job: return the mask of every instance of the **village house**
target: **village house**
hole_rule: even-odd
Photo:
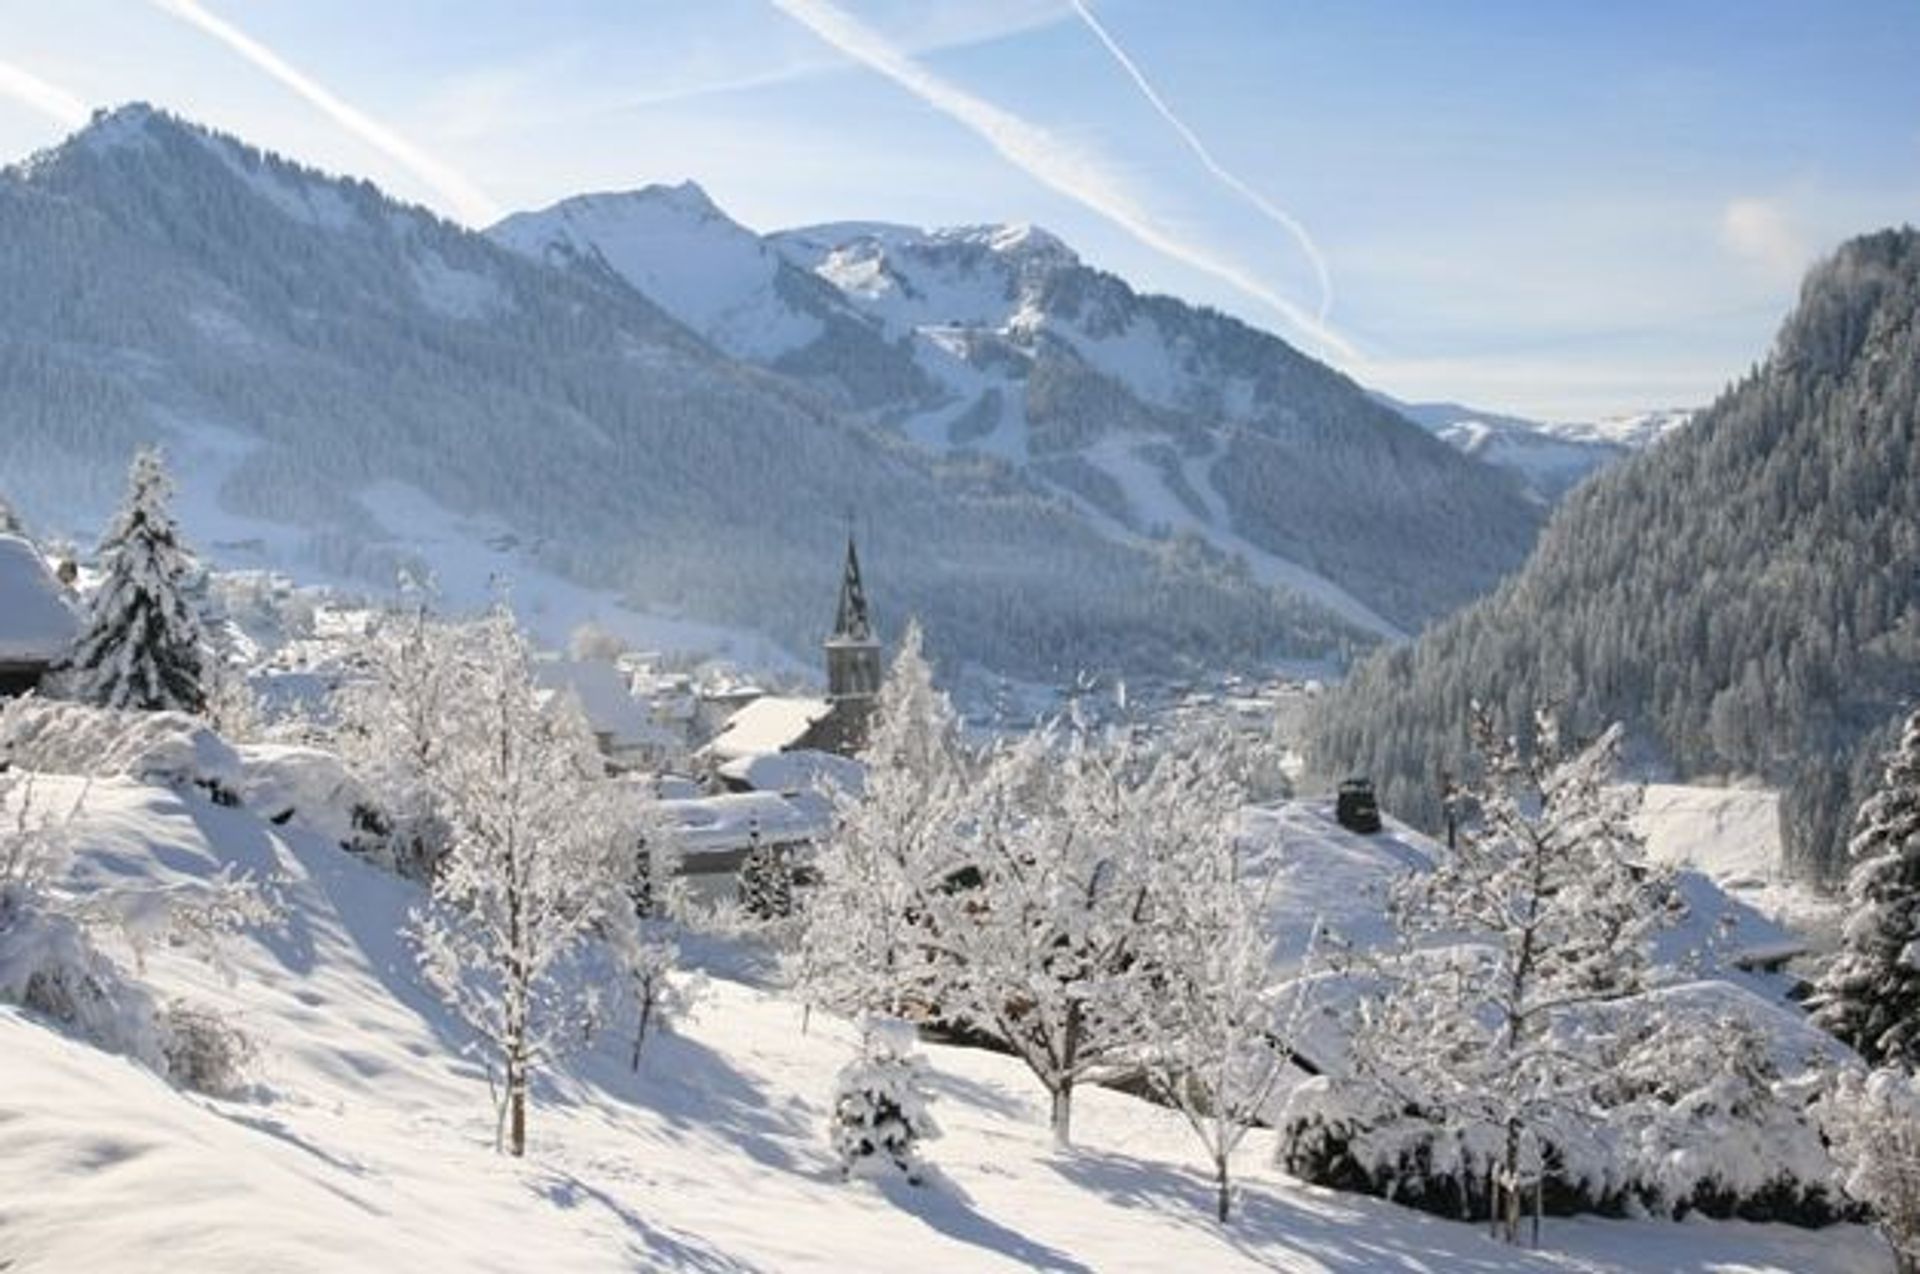
[[[37,689],[48,671],[67,653],[78,633],[78,620],[67,594],[33,543],[17,535],[0,535],[0,697],[17,696]]]

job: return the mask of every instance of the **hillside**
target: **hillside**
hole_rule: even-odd
[[[1269,335],[1218,313],[1135,291],[1124,280],[1085,265],[1065,242],[1033,225],[996,225],[927,230],[881,223],[841,223],[757,235],[729,218],[692,184],[584,197],[509,218],[491,232],[502,244],[593,278],[614,275],[725,349],[808,385],[849,411],[938,455],[989,457],[1070,502],[1092,529],[1123,546],[1183,535],[1244,563],[1254,580],[1300,594],[1382,637],[1410,632],[1485,591],[1523,556],[1540,516],[1507,477],[1441,446],[1346,378]]]
[[[1207,1187],[1176,1116],[1115,1092],[1083,1092],[1075,1150],[1052,1150],[1036,1088],[1009,1058],[930,1045],[940,1178],[919,1190],[842,1183],[822,1135],[832,1075],[851,1050],[851,1028],[817,1013],[803,1035],[799,1005],[716,972],[686,1028],[653,1041],[641,1074],[628,1071],[621,1041],[607,1041],[537,1090],[527,1159],[495,1156],[487,1084],[459,1029],[418,981],[398,934],[418,892],[302,832],[126,779],[94,779],[75,829],[79,877],[127,887],[206,877],[224,864],[278,876],[287,914],[279,929],[235,942],[231,983],[178,952],[154,952],[147,975],[162,991],[227,1011],[258,1045],[251,1092],[230,1100],[182,1093],[134,1064],[63,1036],[12,1006],[0,1008],[0,1048],[9,1061],[0,1103],[9,1149],[0,1159],[0,1261],[17,1270],[303,1271],[424,1267],[493,1271],[664,1268],[708,1271],[890,1269],[1414,1271],[1869,1271],[1885,1268],[1877,1238],[1859,1227],[1809,1232],[1773,1225],[1550,1220],[1539,1253],[1498,1245],[1475,1226],[1443,1222],[1375,1200],[1304,1187],[1273,1170],[1266,1133],[1246,1147],[1243,1218],[1224,1234],[1206,1215]],[[57,802],[79,781],[47,779],[36,790]]]
[[[504,577],[549,641],[590,612],[654,642],[661,618],[768,635],[810,665],[830,609],[848,513],[858,512],[879,610],[890,630],[917,611],[948,659],[1056,681],[1080,669],[1339,657],[1370,638],[1323,607],[1265,588],[1200,542],[1114,539],[1026,474],[982,456],[935,455],[848,417],[803,383],[735,360],[611,276],[551,269],[354,181],[327,177],[139,105],[101,116],[68,142],[0,175],[0,465],[7,494],[39,529],[90,544],[114,499],[134,445],[161,439],[184,485],[185,533],[224,566],[275,566],[386,591],[403,565],[439,576],[453,606],[480,604]]]
[[[1622,718],[1638,729],[1654,773],[1757,776],[1787,786],[1782,818],[1787,856],[1801,870],[1823,874],[1838,863],[1840,822],[1850,815],[1887,723],[1920,683],[1920,473],[1920,233],[1905,228],[1854,239],[1810,274],[1766,361],[1664,443],[1599,475],[1560,506],[1527,564],[1492,595],[1430,631],[1415,645],[1370,660],[1328,701],[1315,729],[1314,761],[1323,772],[1371,771],[1390,806],[1422,822],[1437,818],[1437,775],[1463,766],[1468,703],[1479,698],[1521,723],[1529,701],[1557,701],[1583,731]]]

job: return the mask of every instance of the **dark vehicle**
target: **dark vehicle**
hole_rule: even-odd
[[[1357,832],[1368,834],[1380,831],[1382,824],[1377,800],[1372,782],[1366,779],[1349,779],[1339,784],[1336,807],[1337,821],[1344,827]]]

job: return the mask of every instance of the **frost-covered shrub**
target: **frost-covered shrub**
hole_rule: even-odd
[[[903,1176],[911,1184],[920,1184],[924,1174],[920,1145],[940,1133],[928,1110],[923,1081],[924,1063],[915,1050],[914,1027],[901,1020],[874,1018],[864,1023],[861,1053],[837,1074],[830,1138],[847,1177]]]
[[[43,773],[98,776],[121,776],[178,787],[199,788],[218,799],[230,797],[244,785],[240,755],[200,719],[180,712],[122,710],[30,697],[10,704],[0,731],[0,756],[21,768]]]
[[[1839,1219],[1849,1211],[1835,1180],[1833,1163],[1809,1106],[1821,1086],[1811,1058],[1800,1058],[1797,1073],[1784,1072],[1766,1035],[1751,1022],[1729,1015],[1702,1028],[1657,1020],[1642,1029],[1617,1066],[1618,1086],[1603,1097],[1612,1103],[1605,1116],[1604,1134],[1616,1174],[1645,1209],[1668,1216],[1703,1215],[1819,1225]]]
[[[36,801],[33,782],[16,772],[0,773],[0,1000],[19,1004],[90,1043],[131,1056],[163,1074],[173,1074],[169,1048],[174,1038],[163,1010],[136,977],[144,950],[161,943],[190,943],[218,964],[220,942],[241,928],[271,921],[276,911],[259,888],[224,871],[206,880],[80,886],[68,878],[72,857],[71,824],[79,804],[53,811]],[[110,936],[132,951],[133,972],[105,953],[100,939]],[[21,709],[17,703],[0,712],[0,733]]]
[[[1560,1119],[1541,1130],[1533,1151],[1541,1170],[1540,1205],[1547,1215],[1700,1215],[1817,1226],[1853,1217],[1858,1211],[1842,1194],[1811,1103],[1818,1090],[1818,1059],[1804,1057],[1794,1072],[1781,1066],[1782,1034],[1731,1016],[1703,1026],[1671,1011],[1664,992],[1620,1001],[1606,1017],[1631,1023],[1590,1060],[1610,1076],[1587,1119]],[[1292,1092],[1280,1127],[1279,1166],[1315,1184],[1374,1195],[1455,1219],[1487,1219],[1490,1209],[1489,1179],[1505,1151],[1504,1130],[1437,1096],[1411,1094],[1376,1072],[1308,1080]]]
[[[366,835],[355,813],[370,808],[370,799],[363,785],[353,776],[338,756],[318,748],[279,744],[249,744],[237,749],[240,762],[237,789],[241,804],[274,824],[300,827],[352,848]]]
[[[246,1089],[246,1072],[257,1052],[252,1039],[215,1010],[177,1000],[167,1005],[162,1026],[162,1049],[166,1074],[179,1087],[219,1097],[233,1097]]]
[[[155,999],[98,949],[82,916],[19,887],[17,881],[0,882],[0,1000],[19,1004],[77,1037],[113,1052],[122,1053],[166,1074],[165,1040]]]
[[[1920,1076],[1887,1067],[1868,1073],[1855,1069],[1843,1071],[1817,1108],[1845,1173],[1844,1186],[1849,1195],[1872,1208],[1893,1251],[1901,1274],[1920,1273]]]

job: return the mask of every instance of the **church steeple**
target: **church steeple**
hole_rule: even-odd
[[[833,707],[831,727],[834,750],[850,755],[865,747],[870,719],[883,676],[881,649],[874,631],[854,540],[849,532],[834,629],[824,643],[828,678],[828,698]]]
[[[850,532],[848,540],[837,613],[832,639],[839,641],[870,642],[873,636],[866,597],[861,577],[856,545]]]

